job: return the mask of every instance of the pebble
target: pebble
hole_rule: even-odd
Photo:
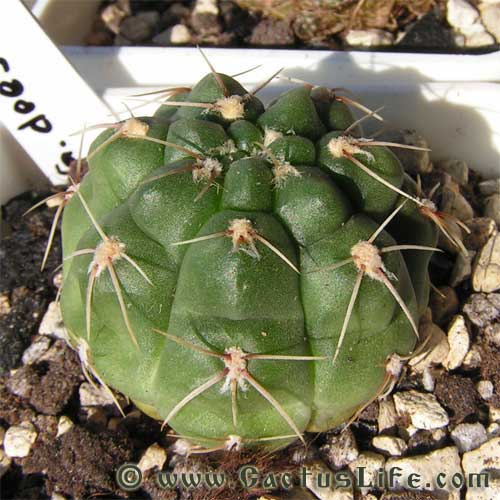
[[[433,169],[433,165],[431,161],[429,151],[413,150],[398,148],[393,148],[392,151],[398,158],[406,171],[412,174],[421,174],[430,173]],[[429,145],[425,138],[419,134],[415,130],[407,129],[401,129],[397,130],[390,130],[381,135],[381,139],[386,141],[425,148],[429,148]]]
[[[481,328],[488,326],[491,322],[495,321],[498,316],[500,316],[500,293],[483,294],[477,293],[471,295],[468,299],[463,308],[463,310],[467,315],[470,321],[475,325]]]
[[[484,181],[479,183],[477,187],[478,187],[479,191],[482,195],[486,197],[495,194],[500,194],[500,178],[496,178],[498,179],[493,179]]]
[[[101,13],[101,18],[105,25],[109,30],[115,34],[119,33],[120,24],[124,18],[130,15],[130,5],[126,2],[122,2],[118,3],[112,4],[104,8]]]
[[[145,11],[136,15],[125,18],[120,25],[120,35],[132,42],[141,42],[151,38],[160,20],[160,16],[158,12],[154,11]]]
[[[384,456],[373,452],[368,451],[360,454],[357,459],[350,463],[348,467],[355,478],[359,477],[359,470],[363,470],[363,476],[362,476],[364,484],[376,484],[378,471],[384,468],[385,462]],[[365,486],[359,488],[362,494],[365,495],[372,488]],[[356,481],[358,485],[361,481]]]
[[[394,41],[394,36],[389,32],[377,29],[368,29],[366,30],[350,30],[345,37],[345,42],[351,46],[363,46],[368,47],[377,46],[392,45]]]
[[[195,5],[193,11],[194,14],[206,14],[204,15],[211,14],[217,16],[219,13],[219,9],[217,5],[217,0],[196,0]]]
[[[479,250],[484,246],[490,237],[494,236],[497,232],[497,227],[495,221],[490,218],[480,217],[467,222],[467,226],[471,232],[469,235],[465,234],[464,239],[464,243],[467,249],[472,250]]]
[[[191,34],[189,30],[185,25],[181,24],[177,24],[163,31],[154,37],[153,37],[152,41],[157,45],[164,46],[172,44],[187,44],[191,42],[192,38]]]
[[[391,429],[397,425],[398,417],[393,400],[391,396],[387,398],[379,401],[378,422],[378,430],[380,433],[388,429]]]
[[[469,181],[469,168],[466,162],[462,160],[450,159],[446,159],[438,162],[435,166],[440,170],[446,172],[455,182],[461,186],[466,186]]]
[[[500,288],[500,236],[497,234],[490,238],[486,244],[478,254],[473,265],[472,280],[472,284],[475,291],[480,291],[488,293],[496,290]]]
[[[319,451],[322,457],[331,469],[336,470],[342,469],[357,458],[359,454],[355,438],[351,430],[348,429],[338,435],[328,434],[326,438],[326,443],[321,446]]]
[[[470,278],[472,271],[472,262],[476,254],[476,251],[469,250],[466,256],[463,252],[459,252],[456,256],[453,268],[450,277],[449,285],[453,287],[457,287],[461,283],[466,280]]]
[[[0,426],[0,447],[3,446],[4,439],[5,435],[5,430],[4,428]]]
[[[490,423],[500,423],[500,407],[490,406],[489,409],[489,419]]]
[[[65,339],[68,337],[67,333],[64,327],[60,305],[58,302],[53,301],[49,305],[47,311],[43,317],[38,330],[39,335],[46,335],[53,336],[58,338]]]
[[[481,18],[488,32],[492,34],[496,39],[496,41],[500,43],[500,3],[496,3],[488,4],[484,3],[480,5]]]
[[[447,337],[443,330],[433,323],[429,322],[425,322],[420,328],[421,337],[424,339],[431,337],[426,346],[426,349],[421,353],[409,360],[409,364],[414,372],[423,373],[426,368],[436,365],[442,364],[447,357],[450,349]]]
[[[406,487],[405,481],[409,474],[417,474],[420,479],[420,488],[432,491],[442,489],[436,483],[436,470],[443,474],[442,478],[445,482],[444,489],[450,492],[453,488],[450,480],[454,474],[461,474],[462,471],[459,454],[457,448],[453,446],[449,446],[424,455],[420,455],[394,459],[389,459],[386,463],[385,469],[387,474],[391,474],[391,470],[397,467],[401,468],[401,476],[395,478],[396,484],[396,489],[401,489]]]
[[[468,370],[473,370],[480,367],[482,359],[479,351],[477,347],[473,346],[466,355],[462,364],[462,368]]]
[[[473,218],[474,214],[473,210],[469,203],[460,192],[459,187],[453,180],[442,185],[440,206],[441,210],[457,218],[463,222],[467,221]]]
[[[147,449],[143,454],[138,464],[139,468],[143,474],[148,471],[156,468],[161,471],[167,459],[167,454],[164,448],[163,448],[156,443],[150,445]]]
[[[373,447],[374,447],[380,451],[384,452],[390,456],[400,456],[404,454],[407,449],[407,445],[405,441],[398,437],[381,435],[373,438],[372,443]]]
[[[25,350],[22,357],[22,361],[24,365],[30,365],[36,363],[49,348],[51,343],[50,337],[43,336],[35,339],[33,343]]]
[[[492,423],[488,426],[487,431],[488,437],[493,438],[491,437],[496,437],[500,435],[500,424],[493,422],[495,423]]]
[[[453,27],[459,30],[465,29],[474,24],[479,19],[479,13],[472,5],[465,0],[448,0],[447,5],[447,22]]]
[[[5,453],[7,456],[12,458],[16,457],[20,458],[28,456],[29,452],[38,435],[32,423],[27,421],[18,425],[9,427],[6,431],[3,444]]]
[[[485,427],[480,423],[475,423],[471,424],[467,423],[463,423],[456,426],[450,434],[453,441],[457,447],[460,453],[468,452],[477,448],[483,444],[489,439]]]
[[[435,382],[434,377],[431,371],[430,367],[426,367],[422,373],[422,383],[423,387],[427,392],[431,392],[433,391],[435,386]]]
[[[82,407],[99,407],[109,405],[114,405],[114,401],[108,393],[104,388],[96,388],[87,382],[85,382],[80,385],[79,390],[80,403]]]
[[[351,483],[350,488],[335,489],[335,484],[331,484],[330,487],[321,487],[318,482],[318,478],[321,474],[322,478],[331,477],[332,473],[324,463],[316,459],[314,462],[306,466],[306,470],[309,474],[306,475],[306,487],[320,500],[354,500],[354,497]],[[332,483],[334,482],[332,478]]]
[[[58,437],[69,431],[73,426],[74,425],[72,420],[68,417],[64,415],[63,415],[59,418],[57,426],[57,437]]]
[[[438,402],[436,398],[433,394],[423,393],[413,390],[408,391],[399,392],[394,395],[395,408],[399,415],[405,415],[410,417],[412,425],[418,429],[424,429],[428,430],[440,428],[449,424],[449,418],[446,412]]]
[[[495,38],[489,33],[484,31],[484,32],[475,33],[466,37],[465,44],[466,47],[473,48],[488,46],[495,44]]]
[[[486,198],[484,209],[484,216],[494,220],[497,225],[500,226],[500,194],[493,194]]]
[[[448,330],[448,342],[450,349],[447,358],[444,360],[443,365],[447,370],[453,370],[459,367],[465,358],[470,346],[470,341],[469,334],[463,315],[458,315],[453,318]]]
[[[500,347],[500,323],[496,323],[489,325],[484,329],[483,333],[488,342],[497,346]]]
[[[462,464],[465,474],[478,473],[484,470],[500,472],[500,436],[487,441],[475,450],[464,453],[462,460]]]
[[[67,498],[60,494],[56,492],[55,492],[53,493],[52,494],[50,500],[67,500]]]
[[[500,498],[500,479],[489,476],[488,487],[472,487],[468,488],[465,496],[465,500],[496,500]]]
[[[488,380],[482,380],[477,383],[477,390],[482,399],[487,400],[491,399],[494,393],[494,386],[492,382]]]
[[[10,467],[12,461],[10,457],[9,458],[1,447],[0,449],[0,479],[5,474]]]

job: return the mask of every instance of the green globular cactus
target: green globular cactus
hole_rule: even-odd
[[[429,285],[427,268],[437,238],[434,225],[424,212],[429,206],[386,143],[359,138],[359,123],[355,121],[345,99],[326,89],[303,85],[284,93],[267,108],[230,76],[212,72],[191,89],[173,89],[154,117],[129,119],[110,126],[94,141],[88,154],[89,173],[66,194],[63,219],[64,283],[61,300],[64,321],[88,371],[102,383],[128,396],[146,413],[169,424],[178,435],[189,437],[193,450],[238,448],[243,445],[281,447],[308,431],[324,431],[342,423],[387,389],[398,374],[398,363],[416,347],[418,318],[428,304]]]

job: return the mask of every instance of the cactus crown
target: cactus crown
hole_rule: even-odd
[[[172,426],[185,453],[239,449],[243,446],[282,446],[309,431],[322,431],[342,423],[385,390],[399,373],[394,364],[414,349],[418,333],[418,316],[427,305],[429,288],[427,266],[436,242],[435,220],[447,230],[437,211],[421,195],[421,188],[405,175],[400,162],[387,146],[401,146],[361,137],[360,120],[355,121],[349,107],[357,107],[378,120],[381,116],[335,91],[300,83],[265,108],[255,95],[268,81],[249,93],[233,78],[212,70],[194,86],[163,90],[152,98],[162,104],[153,117],[134,117],[106,126],[88,151],[89,174],[58,197],[57,219],[63,211],[64,284],[61,301],[65,323],[79,349],[84,346],[86,372],[100,383],[126,394],[144,411]]]

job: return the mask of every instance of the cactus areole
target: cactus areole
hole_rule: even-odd
[[[88,151],[89,172],[65,199],[63,218],[64,280],[61,302],[65,324],[86,365],[102,384],[129,397],[142,411],[170,425],[178,436],[188,437],[194,449],[224,449],[246,446],[281,447],[303,436],[304,431],[325,431],[343,423],[387,388],[389,360],[412,353],[418,340],[418,318],[427,304],[429,291],[428,266],[436,240],[436,228],[420,209],[415,186],[387,144],[362,138],[347,103],[329,91],[301,84],[284,93],[266,108],[257,97],[229,76],[212,71],[191,89],[173,89],[153,117],[134,117],[106,127]]]

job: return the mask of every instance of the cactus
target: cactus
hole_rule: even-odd
[[[128,396],[142,411],[170,425],[177,435],[189,439],[191,452],[254,446],[282,447],[308,431],[324,431],[345,422],[361,408],[394,385],[406,355],[414,350],[418,337],[418,318],[427,305],[429,291],[428,264],[436,243],[436,220],[443,222],[389,148],[403,146],[359,137],[362,119],[355,121],[349,107],[361,105],[328,89],[302,84],[283,94],[266,108],[253,92],[248,92],[233,78],[213,70],[192,88],[165,89],[154,98],[162,103],[155,115],[107,125],[88,151],[89,174],[59,197],[64,205],[63,221],[64,283],[61,299],[64,321],[89,377]],[[366,117],[381,119],[376,112],[367,111]]]

